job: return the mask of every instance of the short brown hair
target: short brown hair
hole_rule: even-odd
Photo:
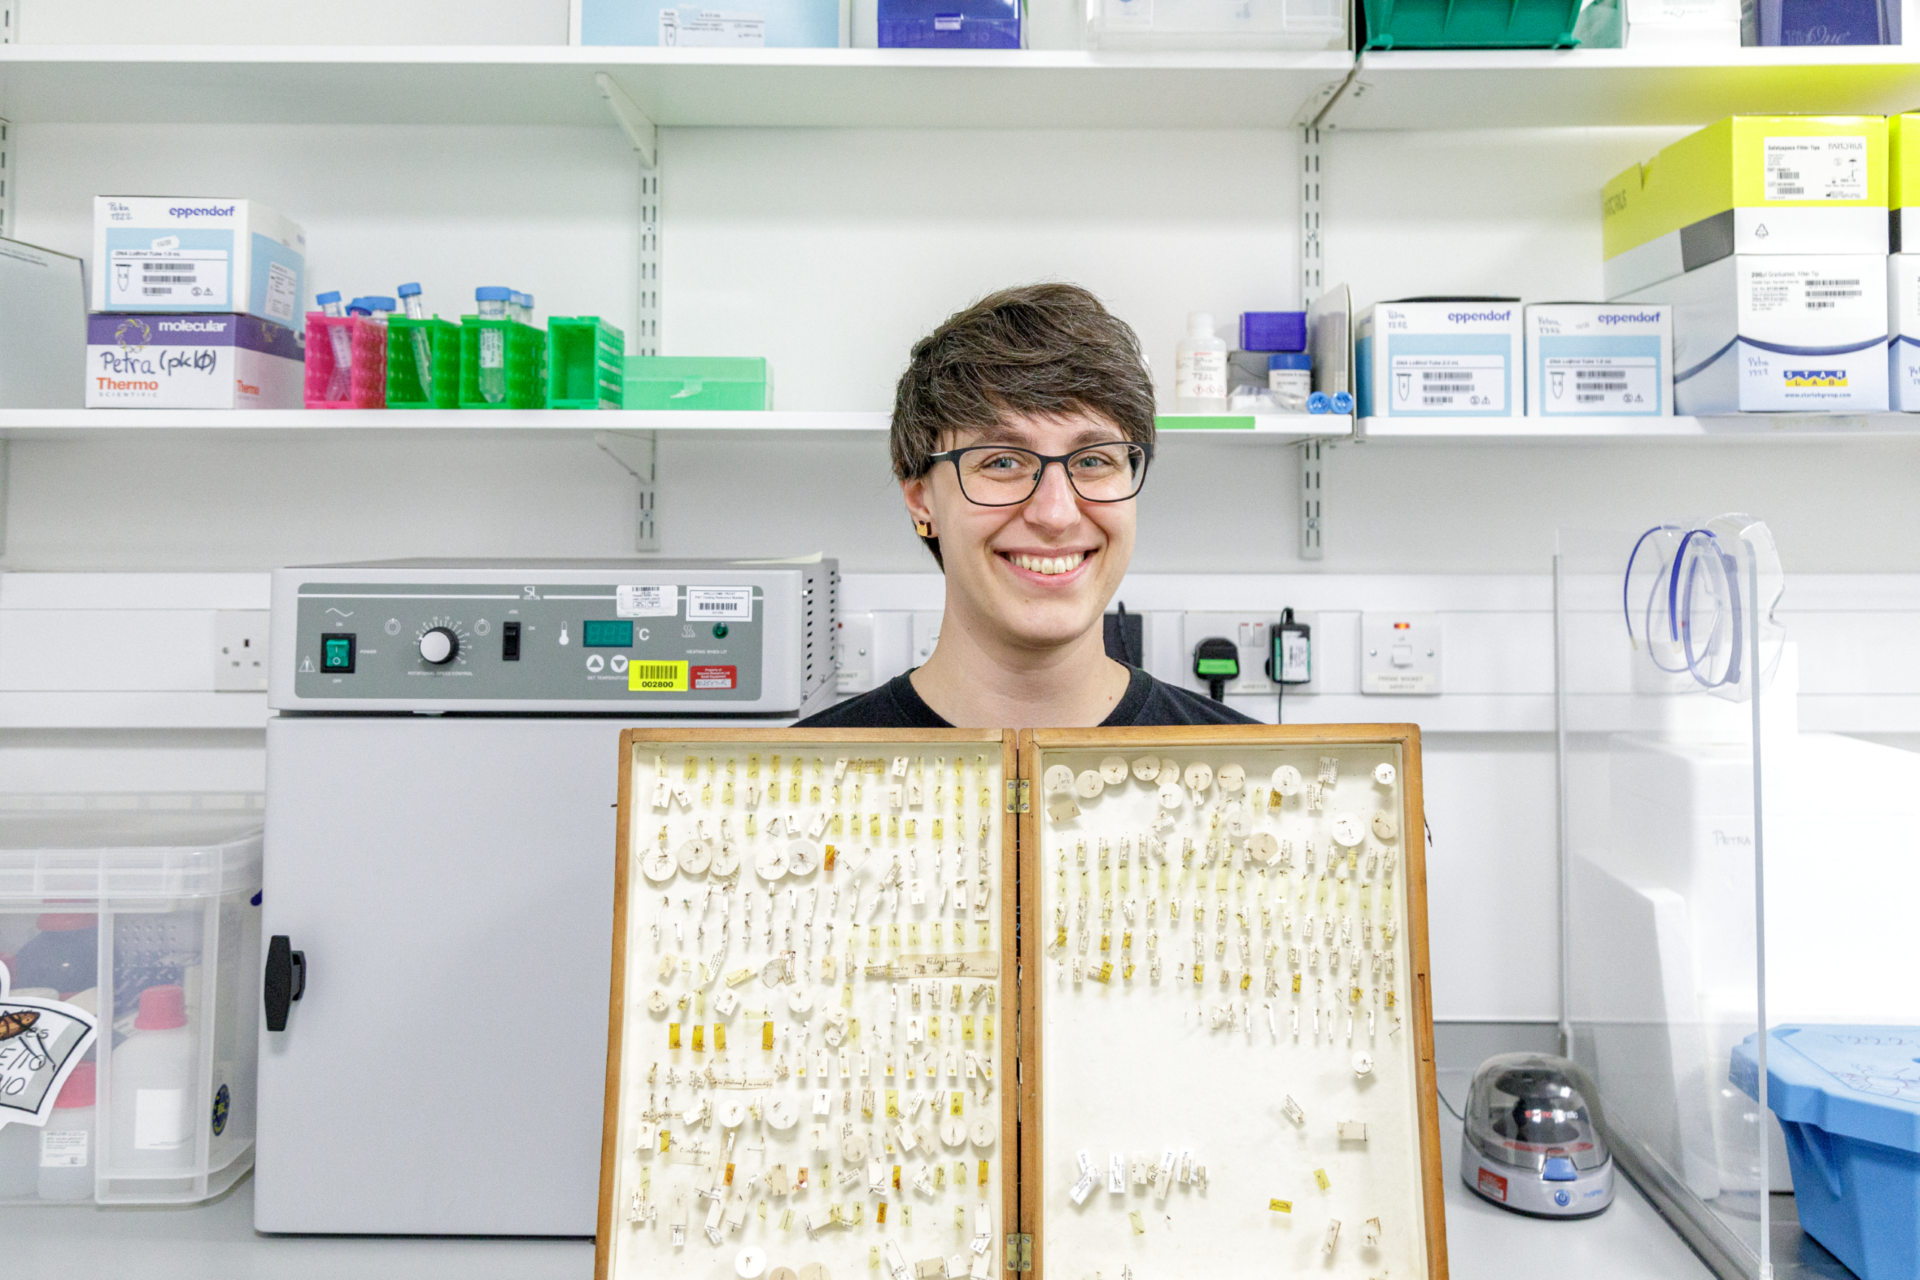
[[[927,474],[947,432],[990,429],[1009,414],[1049,417],[1088,412],[1110,420],[1128,440],[1152,446],[1155,434],[1155,397],[1135,332],[1087,290],[1072,284],[1042,283],[1003,289],[954,314],[912,347],[909,363],[897,386],[889,433],[894,475],[903,482]],[[924,537],[930,552],[941,561],[938,537]]]

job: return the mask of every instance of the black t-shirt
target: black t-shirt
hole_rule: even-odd
[[[1131,668],[1127,691],[1099,727],[1168,726],[1257,723],[1251,719],[1208,697],[1159,681],[1140,668]],[[912,684],[908,672],[867,693],[835,705],[800,722],[794,727],[907,728],[954,728],[926,704]]]

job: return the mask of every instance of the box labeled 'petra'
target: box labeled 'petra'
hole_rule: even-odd
[[[153,315],[94,314],[88,317],[86,407],[287,409],[301,407],[304,375],[304,349],[294,330],[250,315],[171,314]]]
[[[1674,404],[1678,414],[1701,415],[1757,411],[1874,412],[1888,409],[1888,322],[1886,254],[1732,255],[1631,295],[1625,301],[1671,304],[1674,336]]]
[[[260,203],[225,197],[95,197],[91,307],[96,312],[247,313],[290,328],[298,326],[299,300],[304,288],[305,233],[299,225]]]
[[[1525,307],[1527,415],[1532,416],[1667,416],[1672,414],[1672,310],[1662,305],[1551,303]]]
[[[1360,417],[1409,417],[1514,416],[1518,356],[1522,347],[1521,309],[1516,301],[1473,299],[1380,303],[1362,314],[1356,333],[1355,354]]]

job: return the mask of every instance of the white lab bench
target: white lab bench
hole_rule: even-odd
[[[433,1238],[260,1236],[252,1231],[252,1177],[221,1199],[199,1207],[155,1209],[42,1207],[0,1208],[0,1238],[5,1240],[10,1273],[77,1277],[139,1275],[142,1280],[332,1280],[341,1275],[370,1280],[587,1280],[593,1269],[591,1240],[484,1240]],[[1450,1272],[1463,1280],[1506,1280],[1551,1271],[1556,1280],[1708,1280],[1710,1273],[1632,1185],[1623,1180],[1614,1207],[1593,1220],[1557,1222],[1519,1217],[1477,1199],[1458,1181],[1459,1122],[1443,1107],[1441,1114],[1445,1161]],[[1457,1105],[1464,1100],[1469,1072],[1441,1071],[1442,1094]],[[512,1143],[503,1141],[502,1158],[511,1158]]]

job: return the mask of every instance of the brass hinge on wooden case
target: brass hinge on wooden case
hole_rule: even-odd
[[[1032,1234],[1019,1233],[1006,1235],[1006,1270],[1018,1272],[1030,1272],[1032,1268]]]
[[[1030,783],[1027,779],[1006,780],[1006,812],[1027,814],[1030,810]]]

